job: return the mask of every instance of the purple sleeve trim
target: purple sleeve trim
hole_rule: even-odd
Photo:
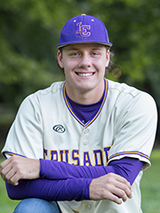
[[[110,160],[117,156],[121,156],[132,155],[137,155],[142,157],[148,160],[149,160],[149,156],[144,154],[144,153],[136,151],[126,151],[122,152],[116,153],[109,157],[111,158],[107,159]]]
[[[2,153],[5,158],[7,159],[6,154],[7,154],[11,156],[17,155],[15,156],[25,157],[26,159],[26,156],[15,153],[6,151],[5,151]]]
[[[77,200],[75,201],[88,200],[89,198],[89,186],[92,180],[93,179],[86,179],[81,178],[77,179],[57,180],[35,179],[37,180],[20,180],[18,186],[14,186],[8,183],[6,183],[7,192],[10,199],[19,200],[29,198],[37,198],[44,199],[50,201],[66,201]]]
[[[137,159],[125,157],[119,160],[115,160],[110,162],[107,166],[76,166],[69,164],[65,162],[62,162],[47,160],[40,159],[41,164],[40,173],[41,178],[52,179],[58,179],[56,180],[67,178],[97,178],[101,176],[105,175],[111,172],[120,175],[125,178],[132,184],[143,166],[143,162],[142,162]]]

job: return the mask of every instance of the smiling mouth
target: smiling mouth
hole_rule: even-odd
[[[76,72],[77,75],[83,77],[87,77],[92,76],[96,73],[80,73]]]

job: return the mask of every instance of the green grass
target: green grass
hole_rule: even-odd
[[[142,201],[142,205],[143,213],[160,213],[160,150],[153,150],[151,157],[151,160],[152,166],[144,172],[141,183]],[[12,213],[15,207],[18,203],[20,201],[14,201],[9,199],[6,192],[5,187],[4,181],[0,178],[0,213]],[[2,158],[0,161],[1,162],[2,162]]]
[[[2,179],[1,177],[0,179],[0,213],[12,213],[15,207],[19,202],[17,201],[10,200],[7,195],[6,189],[5,188],[5,184],[3,180]],[[2,161],[1,159],[0,163]]]
[[[151,167],[145,171],[144,172],[141,183],[142,201],[142,208],[144,213],[160,213],[160,150],[155,150],[152,152],[151,159]]]

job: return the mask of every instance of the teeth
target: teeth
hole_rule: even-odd
[[[79,76],[85,77],[92,76],[92,73],[78,73]]]

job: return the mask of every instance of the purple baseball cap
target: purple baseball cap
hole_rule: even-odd
[[[74,17],[67,21],[63,28],[61,32],[59,44],[55,47],[60,48],[70,44],[79,43],[97,43],[102,44],[108,46],[112,46],[112,43],[109,42],[109,38],[107,30],[105,26],[102,21],[95,17],[83,14],[75,17]]]

